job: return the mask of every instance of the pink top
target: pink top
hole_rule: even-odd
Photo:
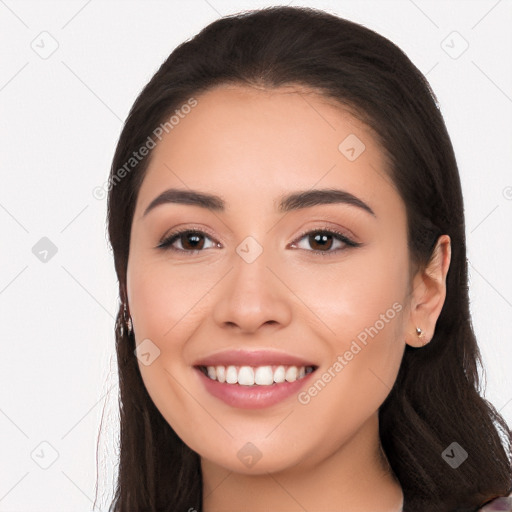
[[[509,497],[502,497],[494,499],[483,507],[479,509],[479,512],[495,512],[499,511],[506,512],[512,512],[512,494],[510,494]]]

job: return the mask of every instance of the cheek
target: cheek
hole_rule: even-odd
[[[367,266],[366,271],[359,274],[349,273],[337,287],[333,278],[329,287],[317,280],[310,298],[316,296],[317,303],[308,302],[308,306],[318,314],[329,327],[323,339],[330,357],[326,365],[319,370],[309,386],[297,398],[304,415],[310,418],[309,429],[317,431],[320,438],[330,440],[315,449],[326,455],[358,430],[363,423],[376,413],[390,392],[396,379],[405,347],[403,336],[404,311],[403,294],[406,284],[398,264],[397,268],[389,267],[385,269]]]
[[[153,261],[149,264],[139,264],[135,259],[128,269],[128,295],[133,324],[137,339],[149,338],[157,340],[168,341],[179,339],[175,336],[175,332],[182,329],[183,325],[190,324],[202,310],[203,306],[202,302],[216,281],[211,272],[201,272],[200,268],[192,265],[174,266],[164,261]],[[173,343],[166,343],[165,347],[171,347]]]
[[[216,271],[205,272],[201,265],[173,265],[165,261],[165,257],[149,263],[135,252],[129,262],[127,274],[127,291],[139,359],[139,368],[146,387],[155,404],[165,415],[169,422],[173,422],[174,411],[187,409],[190,404],[190,399],[181,384],[190,379],[191,368],[187,366],[186,359],[187,342],[202,323],[212,307],[211,292],[219,278]],[[144,364],[143,351],[150,353],[150,364]]]
[[[187,433],[190,429],[189,419],[201,417],[202,411],[195,408],[195,402],[191,400],[184,384],[190,379],[190,369],[183,365],[184,346],[199,321],[197,315],[201,314],[201,299],[211,287],[208,283],[212,278],[197,279],[191,280],[192,272],[185,272],[162,262],[144,263],[134,255],[128,266],[127,279],[128,297],[136,341],[139,368],[144,385],[154,404],[179,436],[188,439]],[[144,353],[150,353],[149,361],[144,359]]]
[[[374,326],[384,335],[380,338],[393,337],[402,329],[402,316],[397,314],[405,308],[404,299],[407,288],[407,276],[404,270],[407,266],[406,249],[401,247],[393,247],[389,244],[381,248],[373,247],[358,248],[346,255],[345,259],[334,263],[313,265],[306,271],[303,266],[289,266],[280,270],[285,282],[292,283],[294,293],[306,305],[310,312],[306,315],[318,326],[319,332],[325,335],[337,349],[342,350],[347,342],[359,336],[363,342],[368,329]]]
[[[315,403],[319,413],[330,409],[332,415],[345,414],[347,410],[353,410],[361,418],[377,410],[391,389],[399,369],[405,346],[404,319],[405,308],[404,299],[407,286],[407,276],[403,271],[407,264],[405,247],[394,248],[390,245],[381,251],[356,251],[342,264],[321,266],[313,273],[301,274],[297,269],[295,294],[302,298],[314,315],[308,313],[330,356],[327,366],[316,378],[322,380],[302,397],[301,403]],[[331,406],[336,403],[341,406],[335,409]]]

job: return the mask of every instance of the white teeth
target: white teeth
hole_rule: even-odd
[[[227,367],[226,376],[226,382],[229,384],[234,384],[238,382],[238,379],[237,370],[235,366],[229,366]]]
[[[285,367],[283,366],[278,366],[274,373],[274,377],[273,379],[275,383],[281,383],[285,381]]]
[[[254,369],[248,366],[243,366],[239,369],[238,376],[238,383],[241,385],[245,385],[247,386],[254,385]]]
[[[221,383],[236,384],[247,386],[258,385],[265,386],[269,386],[275,383],[292,382],[303,378],[315,369],[310,366],[306,367],[288,366],[281,365],[273,367],[269,365],[256,367],[246,366],[237,367],[232,365],[230,366],[206,366],[206,372],[208,377]]]
[[[264,366],[256,368],[255,376],[254,380],[256,384],[261,385],[272,385],[274,381],[272,367],[270,366]]]
[[[297,367],[291,366],[286,370],[286,374],[285,377],[287,382],[293,382],[297,380],[297,374],[298,372]]]
[[[212,379],[215,379],[216,377],[216,371],[215,367],[211,366],[208,366],[207,369],[208,376]]]
[[[216,379],[221,383],[224,383],[226,380],[226,371],[224,366],[217,366],[216,369]],[[215,377],[213,377],[214,378],[215,380]]]

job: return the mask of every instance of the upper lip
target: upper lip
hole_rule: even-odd
[[[195,361],[194,366],[266,366],[279,365],[296,366],[300,367],[305,366],[316,366],[315,364],[301,357],[278,351],[260,350],[226,350],[208,356]]]

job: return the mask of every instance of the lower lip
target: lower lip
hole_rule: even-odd
[[[207,391],[212,395],[233,407],[244,409],[259,409],[272,406],[282,401],[299,392],[302,387],[308,382],[315,371],[308,374],[301,379],[291,382],[275,383],[269,386],[259,385],[247,386],[236,384],[221,383],[208,377],[200,370],[196,368],[200,378]]]

